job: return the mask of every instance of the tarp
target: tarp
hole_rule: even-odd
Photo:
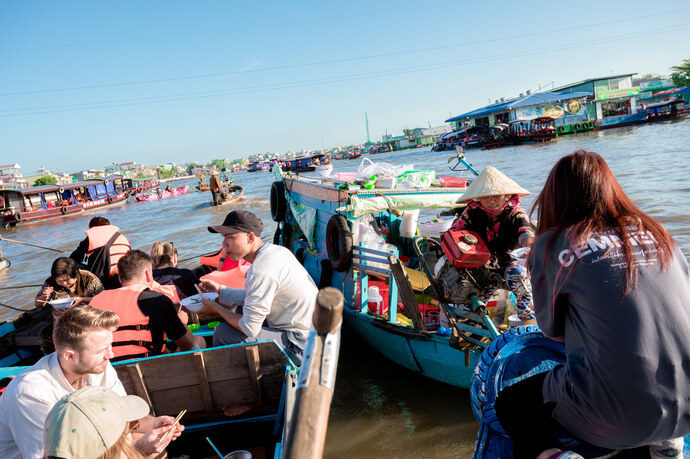
[[[518,108],[546,104],[560,101],[593,96],[588,92],[572,92],[568,93],[550,92],[536,93],[528,95],[508,101],[497,104],[492,104],[463,114],[446,120],[445,122],[459,121],[468,118],[475,118],[497,112],[513,110]]]
[[[415,194],[387,195],[382,195],[371,197],[361,198],[356,195],[352,197],[348,206],[339,210],[351,212],[352,216],[357,218],[368,213],[378,213],[389,209],[402,210],[408,210],[430,208],[441,208],[445,209],[457,206],[456,202],[463,193],[441,193],[437,194],[427,193],[419,193]]]
[[[286,200],[295,219],[303,234],[306,236],[311,248],[315,250],[314,237],[314,231],[316,224],[316,220],[317,214],[315,209],[296,202],[294,200],[286,188],[285,194]],[[284,182],[284,176],[280,166],[275,165],[272,171],[276,179],[276,180]]]

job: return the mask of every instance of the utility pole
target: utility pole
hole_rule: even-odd
[[[371,144],[370,139],[369,127],[368,118],[368,114],[369,113],[365,112],[365,117],[367,136],[367,146],[368,148]]]

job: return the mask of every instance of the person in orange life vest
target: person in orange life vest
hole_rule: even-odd
[[[90,303],[93,307],[114,312],[120,317],[120,326],[114,335],[113,350],[114,355],[113,362],[163,353],[166,335],[184,351],[206,347],[203,337],[194,336],[178,316],[173,302],[163,294],[152,290],[153,279],[151,258],[145,253],[139,250],[132,250],[122,257],[118,263],[119,274],[122,287],[114,290],[106,290],[95,296]]]
[[[118,288],[120,286],[119,279],[117,275],[117,263],[120,258],[131,249],[130,244],[126,237],[119,233],[119,228],[110,224],[109,220],[102,217],[94,217],[89,224],[89,228],[86,232],[86,239],[81,242],[79,246],[69,257],[86,266],[89,258],[93,255],[96,250],[107,245],[112,240],[112,244],[110,247],[110,270],[103,275],[98,276],[106,289]]]

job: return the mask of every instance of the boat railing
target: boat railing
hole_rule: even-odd
[[[392,248],[387,251],[378,250],[366,247],[366,242],[362,242],[352,247],[353,267],[358,269],[358,271],[353,270],[353,278],[355,285],[355,295],[358,295],[358,300],[354,303],[359,305],[359,310],[363,313],[368,313],[368,289],[369,273],[371,272],[380,274],[384,277],[389,279],[389,306],[388,321],[392,323],[396,323],[398,296],[398,288],[389,265],[389,256],[393,255],[394,260],[398,260],[399,252],[398,248]]]

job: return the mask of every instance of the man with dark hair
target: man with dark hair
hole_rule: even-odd
[[[217,303],[205,300],[201,314],[218,314],[227,322],[220,325],[214,334],[214,346],[266,339],[275,339],[299,363],[302,357],[311,325],[316,296],[319,291],[308,273],[289,250],[281,246],[265,243],[260,238],[264,224],[253,213],[241,210],[229,212],[222,225],[208,227],[209,232],[222,234],[224,238],[223,247],[226,256],[235,262],[244,259],[252,264],[247,273],[244,291],[231,289],[210,281],[204,281],[201,286],[208,291],[218,291],[221,302],[231,306],[243,301],[244,306],[241,314],[232,312]],[[238,298],[234,295],[239,292],[245,293]]]
[[[90,271],[100,279],[106,289],[120,288],[117,272],[117,261],[130,250],[130,244],[127,238],[119,232],[119,227],[110,224],[109,220],[103,217],[93,217],[89,224],[89,228],[86,232],[86,237],[70,256],[84,268]]]
[[[118,326],[119,320],[116,314],[108,311],[97,310],[88,306],[80,306],[67,310],[56,323],[54,334],[56,352],[45,356],[33,366],[16,376],[9,384],[0,398],[0,458],[11,458],[37,459],[44,457],[43,435],[45,421],[48,413],[56,402],[64,396],[86,386],[101,386],[112,390],[123,397],[126,393],[115,371],[109,361],[113,354],[111,346],[114,331]],[[159,436],[174,420],[171,416],[149,417],[142,419],[137,432],[147,433],[138,435],[135,447],[146,454],[163,452],[159,445],[155,445]]]
[[[114,361],[125,360],[163,353],[166,336],[176,343],[182,351],[206,347],[203,337],[195,336],[180,320],[173,302],[163,294],[152,290],[153,278],[151,257],[140,250],[131,250],[118,261],[118,271],[122,287],[114,290],[105,290],[94,297],[89,304],[96,308],[114,312],[120,317],[120,326],[114,334],[113,347]]]

